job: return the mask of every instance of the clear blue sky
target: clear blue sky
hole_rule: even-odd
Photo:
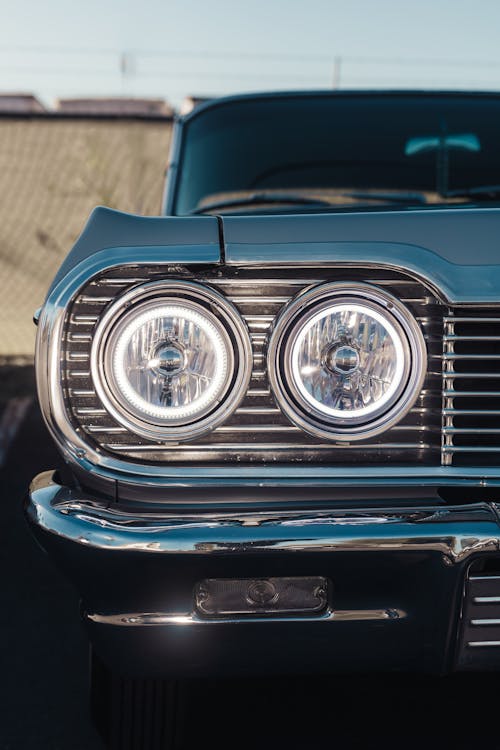
[[[451,87],[500,89],[500,0],[344,0],[168,0],[16,0],[0,0],[0,91],[32,91],[48,101],[58,96],[113,95],[163,96],[177,104],[185,94],[209,95],[260,89],[331,87],[335,56],[341,56],[340,87]],[[121,54],[126,53],[126,74],[120,71]]]

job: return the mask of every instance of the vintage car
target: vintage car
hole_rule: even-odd
[[[160,747],[165,730],[174,743],[178,680],[203,676],[394,670],[436,673],[500,668],[500,95],[453,92],[327,92],[242,95],[206,103],[176,122],[162,216],[146,218],[97,207],[57,274],[39,316],[36,358],[39,398],[46,423],[67,464],[66,474],[48,471],[33,479],[25,509],[36,539],[79,590],[92,651],[93,710],[109,743],[125,748],[133,725],[135,747]]]

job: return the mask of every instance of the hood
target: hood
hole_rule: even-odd
[[[219,224],[216,217],[202,216],[194,218],[184,217],[147,217],[130,214],[100,206],[93,210],[81,234],[61,265],[51,286],[51,290],[69,273],[81,263],[94,256],[105,253],[107,262],[111,265],[127,251],[129,258],[140,261],[145,251],[149,251],[151,261],[179,264],[206,264],[219,263],[221,259],[219,231]]]
[[[373,212],[264,216],[223,216],[225,262],[230,265],[323,265],[335,263],[375,266],[381,265],[408,271],[423,278],[452,304],[500,302],[500,208],[447,208]]]
[[[53,282],[51,289],[83,263],[86,274],[106,266],[138,262],[206,265],[224,263],[231,266],[322,266],[338,264],[372,267],[383,266],[406,271],[422,279],[451,304],[487,304],[500,302],[500,208],[437,209],[292,215],[253,216],[140,217],[104,208],[97,208],[92,213],[81,235],[64,261]]]

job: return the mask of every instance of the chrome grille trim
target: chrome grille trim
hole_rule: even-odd
[[[160,460],[168,460],[169,453],[173,455],[177,461],[182,461],[184,456],[209,456],[216,461],[217,453],[228,448],[227,443],[217,443],[175,446],[158,446],[153,449],[149,446],[137,445],[125,445],[118,443],[102,443],[103,447],[114,452],[130,454],[134,457],[144,457],[144,454],[153,454],[164,457]],[[254,443],[238,443],[237,454],[240,458],[244,454],[249,457],[254,457],[260,452],[274,451],[283,458],[283,454],[290,454],[286,457],[287,461],[297,461],[297,451],[311,451],[311,446],[304,443],[296,443],[292,444],[267,442],[258,444],[257,448]],[[365,446],[357,445],[347,446],[338,445],[337,449],[348,454],[353,452],[359,456],[359,451],[368,449],[377,450],[377,445]],[[387,450],[401,451],[414,449],[414,444],[402,443],[390,443],[385,446]],[[331,452],[332,448],[331,444],[315,444],[313,453]],[[431,444],[422,444],[421,449],[426,450],[431,449]]]
[[[99,318],[99,314],[94,314],[90,315],[86,314],[73,314],[71,317],[71,322],[75,325],[83,325],[94,326],[97,322]],[[78,304],[78,298],[76,299],[74,304]]]
[[[68,335],[68,339],[71,343],[86,342],[91,342],[92,338],[92,334],[88,333],[72,333]]]
[[[88,361],[91,355],[87,352],[68,352],[67,357],[68,361]]]
[[[484,564],[480,561],[474,563],[468,569],[464,584],[458,655],[458,665],[460,669],[493,669],[498,670],[500,663],[500,654],[497,650],[500,646],[500,577],[496,574],[499,562],[498,558],[490,558],[489,563],[493,568],[490,575],[487,570],[478,575],[473,572]]]
[[[213,434],[222,433],[244,433],[267,432],[293,432],[301,434],[301,430],[294,425],[272,424],[244,424],[224,425],[217,427],[213,432]]]
[[[105,416],[107,413],[104,408],[96,407],[78,407],[74,410],[79,416],[92,415],[101,415]]]
[[[89,371],[68,365],[85,361],[90,348],[93,332],[101,316],[117,297],[136,285],[152,280],[170,278],[166,268],[152,266],[147,270],[123,267],[113,268],[92,279],[81,289],[68,309],[63,355],[68,363],[65,373],[64,389],[71,399],[71,405],[67,402],[68,413],[76,431],[90,441],[93,449],[118,454],[121,459],[136,459],[160,463],[194,462],[201,463],[253,462],[270,463],[274,461],[333,464],[347,464],[354,461],[373,465],[388,462],[439,466],[441,418],[441,397],[442,323],[444,307],[423,284],[401,273],[387,269],[378,271],[347,268],[327,268],[310,276],[303,273],[297,278],[295,269],[271,270],[220,269],[183,278],[195,280],[225,295],[239,310],[249,329],[253,350],[253,368],[249,389],[238,409],[227,421],[209,434],[183,445],[168,445],[143,439],[117,424],[102,406],[94,388]],[[386,288],[406,303],[421,326],[433,364],[415,404],[402,421],[375,440],[366,440],[357,445],[340,445],[309,436],[289,422],[275,402],[269,387],[266,368],[266,349],[269,332],[276,315],[287,302],[306,287],[342,278],[363,281]]]
[[[96,425],[84,425],[83,428],[86,432],[93,434],[97,433],[112,434],[122,434],[127,433],[126,427],[112,426],[106,425],[102,426]]]
[[[499,450],[499,447],[479,446],[468,446],[464,447],[460,446],[444,446],[443,451],[451,455],[460,453],[467,454],[477,454],[467,465],[477,465],[477,455],[484,453],[498,454]],[[492,460],[490,463],[494,466],[498,463]],[[445,461],[445,465],[451,465],[451,460],[449,463]],[[454,465],[457,462],[453,462]]]
[[[114,300],[114,295],[108,296],[100,296],[84,295],[80,295],[74,304],[80,304],[84,305],[89,304],[107,304]]]
[[[474,308],[466,313],[463,308],[451,310],[444,316],[443,353],[442,462],[444,466],[500,465],[500,429],[497,425],[500,411],[500,308],[497,315],[494,307],[482,312],[480,308]]]
[[[132,284],[144,282],[147,278],[147,276],[132,276],[129,278],[121,278],[117,277],[109,278],[102,278],[96,281],[91,281],[90,286],[109,287],[124,286],[122,287],[129,286]]]
[[[266,407],[248,406],[246,407],[241,407],[235,410],[235,414],[250,414],[257,415],[276,414],[280,414],[280,409],[277,407]]]

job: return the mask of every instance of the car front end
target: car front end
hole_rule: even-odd
[[[74,478],[68,486],[50,472],[34,480],[27,512],[40,541],[77,585],[91,641],[114,667],[170,675],[315,669],[380,668],[444,671],[493,665],[500,659],[500,606],[498,499],[500,436],[496,422],[500,313],[494,303],[496,266],[486,262],[489,240],[476,244],[474,266],[450,262],[485,211],[452,215],[460,231],[439,246],[450,212],[356,216],[356,229],[349,215],[225,218],[225,259],[215,259],[220,228],[215,218],[203,219],[207,240],[180,266],[186,246],[160,244],[143,247],[139,263],[128,247],[99,250],[80,262],[55,285],[40,317],[37,356],[40,399],[50,429],[62,449]],[[149,435],[147,420],[110,394],[120,378],[100,369],[107,357],[112,368],[123,337],[152,328],[148,315],[188,316],[196,304],[231,330],[232,370],[225,376],[229,387],[210,409],[166,428],[157,418]],[[372,357],[366,368],[393,367],[400,352],[403,387],[397,386],[380,411],[369,407],[390,393],[372,385],[359,410],[353,372],[338,372],[338,368],[362,368],[353,354],[362,338]],[[327,370],[327,382],[303,390],[315,399],[303,404],[286,383],[295,356],[306,378],[316,359],[331,356],[332,340],[337,361]],[[140,224],[148,221],[99,208],[80,242],[93,244],[104,232],[103,223]],[[377,235],[391,223],[404,224],[410,238],[425,224],[425,244],[383,243]],[[332,398],[349,400],[344,421],[320,413],[313,401],[333,403]],[[269,580],[270,599],[248,597],[248,587]],[[165,368],[179,366],[175,351],[166,353]],[[306,330],[306,354],[294,353]],[[377,327],[387,326],[386,345],[377,343],[383,335]],[[172,382],[154,371],[152,382]],[[307,334],[318,315],[322,327]],[[158,220],[161,225],[169,232],[172,220]],[[231,581],[233,592],[216,584]],[[500,221],[496,211],[483,218]],[[181,348],[178,336],[170,346]]]
[[[167,185],[165,216],[148,219],[98,207],[56,277],[38,319],[36,362],[39,398],[44,419],[67,464],[65,475],[49,471],[33,479],[25,511],[37,540],[77,587],[93,653],[107,671],[136,679],[171,680],[201,676],[361,671],[412,671],[438,674],[500,668],[500,265],[497,252],[500,221],[487,129],[478,136],[467,119],[483,99],[451,95],[329,95],[252,96],[208,105],[179,124]],[[278,140],[265,135],[274,118],[262,119],[261,106],[302,114],[310,106],[350,113],[343,128],[366,146],[364,134],[350,126],[366,107],[375,114],[370,134],[396,153],[370,163],[368,155],[336,161],[318,155],[333,146],[323,118],[312,119],[319,136],[304,143],[299,125],[283,138],[283,150],[312,149],[300,166],[285,153],[278,164]],[[457,123],[441,135],[414,125],[415,113],[442,109]],[[405,119],[402,138],[385,138],[392,122],[383,111],[396,102]],[[451,165],[484,184],[473,199],[470,185],[453,190]],[[259,152],[240,147],[263,126]],[[379,180],[375,187],[359,177],[360,164]],[[485,98],[496,113],[500,100]],[[215,169],[224,147],[229,157]],[[245,191],[236,189],[246,169]]]

